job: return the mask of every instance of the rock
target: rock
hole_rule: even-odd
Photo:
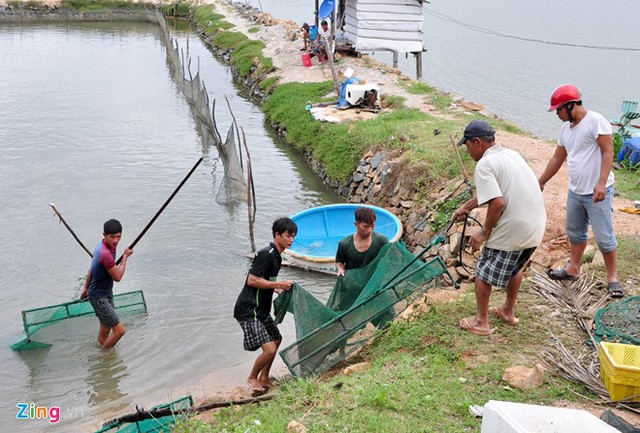
[[[410,190],[404,187],[402,187],[398,190],[397,194],[404,200],[410,199],[412,196]]]
[[[358,373],[363,371],[370,367],[370,363],[368,362],[363,362],[361,363],[355,364],[345,367],[342,371],[342,373],[346,376],[348,376],[354,373]]]
[[[363,181],[365,177],[364,174],[360,173],[361,172],[356,172],[353,176],[353,182],[358,183],[362,182]]]
[[[484,110],[484,106],[481,104],[471,102],[467,101],[463,101],[459,104],[464,108],[468,110],[477,111],[479,111]]]
[[[404,200],[400,202],[400,205],[404,208],[408,209],[412,207],[414,203],[413,201],[409,200]]]
[[[306,427],[301,423],[297,421],[293,420],[288,424],[287,429],[287,433],[306,433],[307,431]]]
[[[251,398],[251,395],[249,391],[243,387],[239,386],[233,389],[229,397],[230,400],[241,400],[249,398]]]
[[[449,250],[451,253],[455,253],[459,250],[462,237],[460,233],[456,232],[454,232],[449,238]]]
[[[539,364],[537,364],[532,368],[520,365],[506,368],[504,373],[502,379],[515,388],[524,389],[531,389],[540,387],[542,385],[544,378],[544,368]]]
[[[431,230],[427,228],[424,229],[426,230],[420,231],[416,231],[414,235],[414,242],[418,245],[422,246],[423,247],[427,246],[433,234]]]
[[[401,199],[399,196],[395,195],[396,196],[391,197],[390,201],[389,199],[389,204],[394,207],[394,208],[398,206],[402,200]]]
[[[373,156],[370,161],[371,167],[375,169],[377,169],[379,165],[383,159],[383,154],[379,154],[374,156]]]

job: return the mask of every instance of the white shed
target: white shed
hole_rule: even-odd
[[[344,36],[354,47],[358,51],[388,50],[397,53],[404,53],[409,52],[416,53],[424,51],[423,40],[423,0],[341,0],[344,5],[342,21]]]

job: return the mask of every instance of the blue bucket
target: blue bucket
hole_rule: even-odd
[[[318,28],[315,26],[311,26],[309,29],[309,37],[310,41],[313,41],[317,39],[318,35]]]

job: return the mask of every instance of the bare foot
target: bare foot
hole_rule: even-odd
[[[264,393],[266,390],[262,386],[257,379],[253,378],[249,378],[248,380],[247,378],[247,383],[249,386],[252,392],[252,394],[260,393]]]
[[[259,377],[258,380],[259,384],[266,390],[270,389],[271,388],[277,384],[277,379],[270,377],[269,378],[265,380],[264,378]]]

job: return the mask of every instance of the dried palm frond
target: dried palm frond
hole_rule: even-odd
[[[577,281],[570,282],[553,280],[542,274],[534,272],[533,279],[534,284],[532,290],[540,296],[548,300],[562,310],[567,311],[575,317],[579,327],[587,334],[594,344],[594,347],[598,347],[591,332],[593,326],[594,318],[597,311],[607,304],[608,297],[606,294],[598,299],[592,295],[592,291],[596,288],[599,283],[590,276],[584,273]]]
[[[609,394],[600,379],[599,370],[599,362],[593,350],[584,351],[581,355],[575,356],[559,341],[551,333],[554,347],[546,349],[540,356],[550,371],[554,372],[559,376],[573,382],[577,382],[593,393],[600,397],[604,401],[610,401]]]

